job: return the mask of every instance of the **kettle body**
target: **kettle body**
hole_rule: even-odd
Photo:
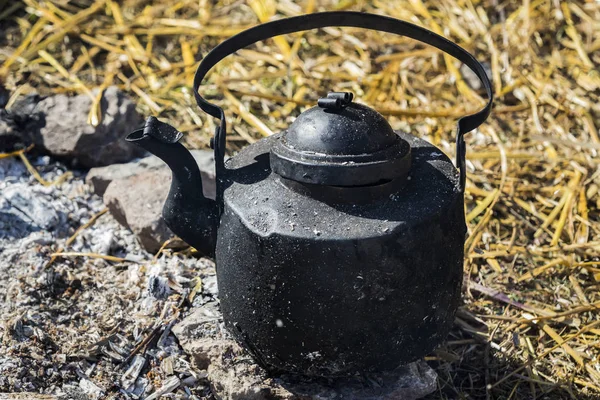
[[[308,196],[282,183],[282,178],[270,169],[268,154],[280,135],[264,139],[247,147],[226,163],[232,173],[224,193],[224,209],[218,234],[216,255],[220,302],[227,328],[262,364],[272,368],[306,375],[335,376],[368,371],[388,370],[423,357],[443,340],[451,327],[460,298],[462,280],[464,236],[466,232],[462,193],[459,189],[459,174],[449,159],[436,147],[416,137],[399,133],[412,146],[413,158],[409,181],[402,188],[378,199],[361,204],[330,202]]]
[[[264,368],[304,375],[330,377],[389,370],[423,357],[442,342],[450,329],[460,301],[464,240],[466,232],[463,197],[466,176],[464,135],[484,122],[491,110],[493,96],[491,84],[482,65],[464,49],[442,37],[410,23],[377,15],[353,12],[324,12],[274,21],[251,28],[221,43],[201,60],[194,79],[194,94],[201,109],[220,120],[211,144],[215,152],[217,188],[216,201],[202,196],[202,181],[195,160],[179,141],[183,133],[151,116],[144,127],[126,138],[166,161],[173,173],[171,188],[163,209],[163,218],[172,231],[204,254],[215,256],[221,308],[226,327]],[[481,79],[489,100],[483,109],[459,120],[456,138],[456,165],[437,147],[408,133],[394,132],[385,118],[373,109],[353,101],[352,93],[331,92],[314,107],[302,113],[287,130],[250,145],[225,162],[226,122],[223,109],[205,100],[198,91],[206,73],[224,57],[250,44],[278,35],[329,26],[348,26],[379,30],[411,37],[445,51],[466,64]]]

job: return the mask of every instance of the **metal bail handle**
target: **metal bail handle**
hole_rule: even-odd
[[[226,141],[226,122],[223,109],[205,100],[198,91],[205,76],[213,66],[227,56],[247,46],[266,39],[285,34],[332,26],[361,28],[386,32],[408,37],[440,49],[467,65],[481,81],[487,93],[488,101],[485,107],[476,113],[460,118],[457,124],[456,149],[456,164],[460,171],[460,190],[464,191],[466,176],[465,160],[466,152],[464,134],[476,128],[486,120],[491,111],[493,100],[493,91],[491,83],[482,65],[468,52],[461,47],[445,38],[428,30],[407,22],[389,17],[359,12],[322,12],[277,20],[259,25],[241,32],[219,44],[203,58],[197,69],[194,79],[194,94],[199,107],[208,114],[220,119],[220,124],[216,131],[213,143],[215,155],[217,186],[217,202],[221,199],[223,191],[222,179],[225,167],[224,160]]]

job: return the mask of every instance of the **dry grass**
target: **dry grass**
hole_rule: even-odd
[[[600,149],[600,3],[592,1],[530,0],[518,2],[445,0],[300,2],[259,0],[235,1],[182,0],[175,2],[133,0],[123,1],[0,0],[0,22],[8,33],[0,53],[0,74],[15,97],[32,91],[81,93],[92,95],[91,88],[118,85],[139,100],[140,111],[167,119],[185,132],[188,146],[205,147],[215,124],[194,105],[190,84],[199,58],[222,39],[261,21],[320,10],[347,9],[380,13],[414,22],[451,38],[490,65],[498,99],[489,122],[468,137],[467,219],[470,227],[466,247],[464,304],[457,317],[456,326],[446,346],[430,357],[440,376],[439,392],[430,398],[515,399],[600,397],[600,285],[600,168],[597,160]],[[280,37],[242,51],[222,62],[212,73],[202,91],[226,108],[230,122],[229,149],[234,150],[287,126],[295,116],[328,90],[347,90],[390,117],[393,126],[425,138],[451,154],[455,119],[483,105],[480,93],[465,82],[458,64],[437,51],[405,38],[354,29],[329,29]],[[102,118],[96,106],[89,113],[90,124]]]

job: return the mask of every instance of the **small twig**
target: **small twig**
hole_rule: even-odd
[[[160,331],[162,327],[162,323],[159,323],[132,351],[131,352],[122,362],[121,365],[127,365],[131,359],[147,345]]]
[[[135,260],[124,258],[94,253],[76,252],[58,252],[50,254],[53,257],[61,257],[65,258],[74,257],[80,257],[97,258],[115,262],[129,262],[141,264],[142,262]]]
[[[158,251],[153,258],[153,262],[157,262],[161,254],[166,247],[175,240],[177,240],[174,238],[169,238],[171,239],[167,239],[161,246]]]
[[[33,144],[24,149],[16,150],[11,152],[5,153],[0,153],[0,159],[14,157],[14,156],[18,156],[23,153],[26,152],[31,151],[29,150],[33,149],[34,145]]]
[[[25,155],[29,151],[35,146],[32,144],[26,148],[7,153],[0,153],[0,159],[12,157],[19,157],[29,171],[39,183],[46,187],[56,185],[61,183],[73,174],[71,172],[67,172],[62,175],[53,181],[49,181],[45,180],[33,166]]]

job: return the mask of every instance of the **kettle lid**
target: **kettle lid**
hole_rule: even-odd
[[[333,92],[318,101],[318,105],[300,114],[287,131],[282,134],[271,150],[270,157],[271,169],[282,177],[304,183],[337,186],[358,186],[379,184],[407,176],[411,162],[410,145],[395,133],[385,118],[375,110],[364,105],[352,102],[352,93]]]

